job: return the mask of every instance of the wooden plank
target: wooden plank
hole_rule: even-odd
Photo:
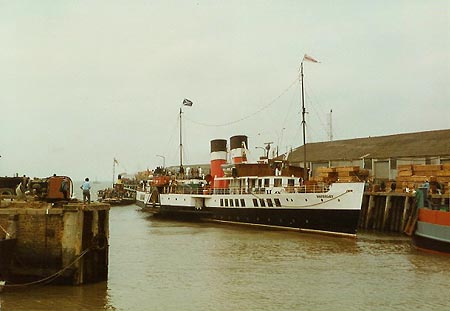
[[[403,171],[399,171],[397,175],[397,176],[402,177],[408,177],[413,175],[413,172],[410,170],[405,170]]]
[[[336,167],[336,172],[358,172],[360,168],[359,166],[347,166],[343,167]]]
[[[438,171],[442,169],[442,166],[440,165],[413,165],[413,170],[418,172],[425,171]]]
[[[406,164],[408,165],[398,165],[397,168],[398,171],[411,171],[412,169],[412,165],[410,164]]]

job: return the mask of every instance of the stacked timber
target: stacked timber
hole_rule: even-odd
[[[406,188],[411,189],[416,189],[424,183],[428,181],[430,185],[430,191],[433,193],[438,193],[438,188],[443,192],[447,193],[449,189],[450,177],[450,164],[443,164],[441,165],[398,165],[398,171],[396,181],[397,183],[398,191],[403,192]]]
[[[313,179],[318,182],[332,183],[337,182],[358,182],[367,181],[369,174],[369,170],[365,169],[362,169],[358,166],[347,166],[343,167],[320,167],[317,169],[318,175]]]

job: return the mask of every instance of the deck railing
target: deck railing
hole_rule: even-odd
[[[163,188],[163,193],[182,194],[193,194],[198,195],[205,194],[223,194],[227,195],[234,194],[234,195],[239,194],[270,194],[293,193],[324,193],[329,191],[329,185],[325,184],[316,184],[314,185],[295,186],[277,187],[255,187],[251,188],[245,187],[235,187],[231,186],[226,188],[216,188],[212,189],[199,187],[193,187],[183,186],[185,187],[170,186]]]

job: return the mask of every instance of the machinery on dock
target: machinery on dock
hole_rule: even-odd
[[[31,179],[25,176],[21,177],[0,177],[0,196],[16,196],[17,192],[17,189],[24,194],[33,196],[40,200],[48,202],[54,202],[64,200],[70,200],[73,192],[73,183],[70,177],[53,175],[53,176],[42,178],[35,178]]]

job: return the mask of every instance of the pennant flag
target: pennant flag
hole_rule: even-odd
[[[119,164],[116,158],[114,158],[114,164],[118,165]]]
[[[318,61],[312,57],[307,55],[308,54],[305,54],[303,60],[303,61],[307,60],[306,61],[314,62],[315,63],[319,63],[319,61]]]
[[[188,99],[184,99],[183,101],[183,105],[188,106],[192,106],[193,104],[193,102]]]

